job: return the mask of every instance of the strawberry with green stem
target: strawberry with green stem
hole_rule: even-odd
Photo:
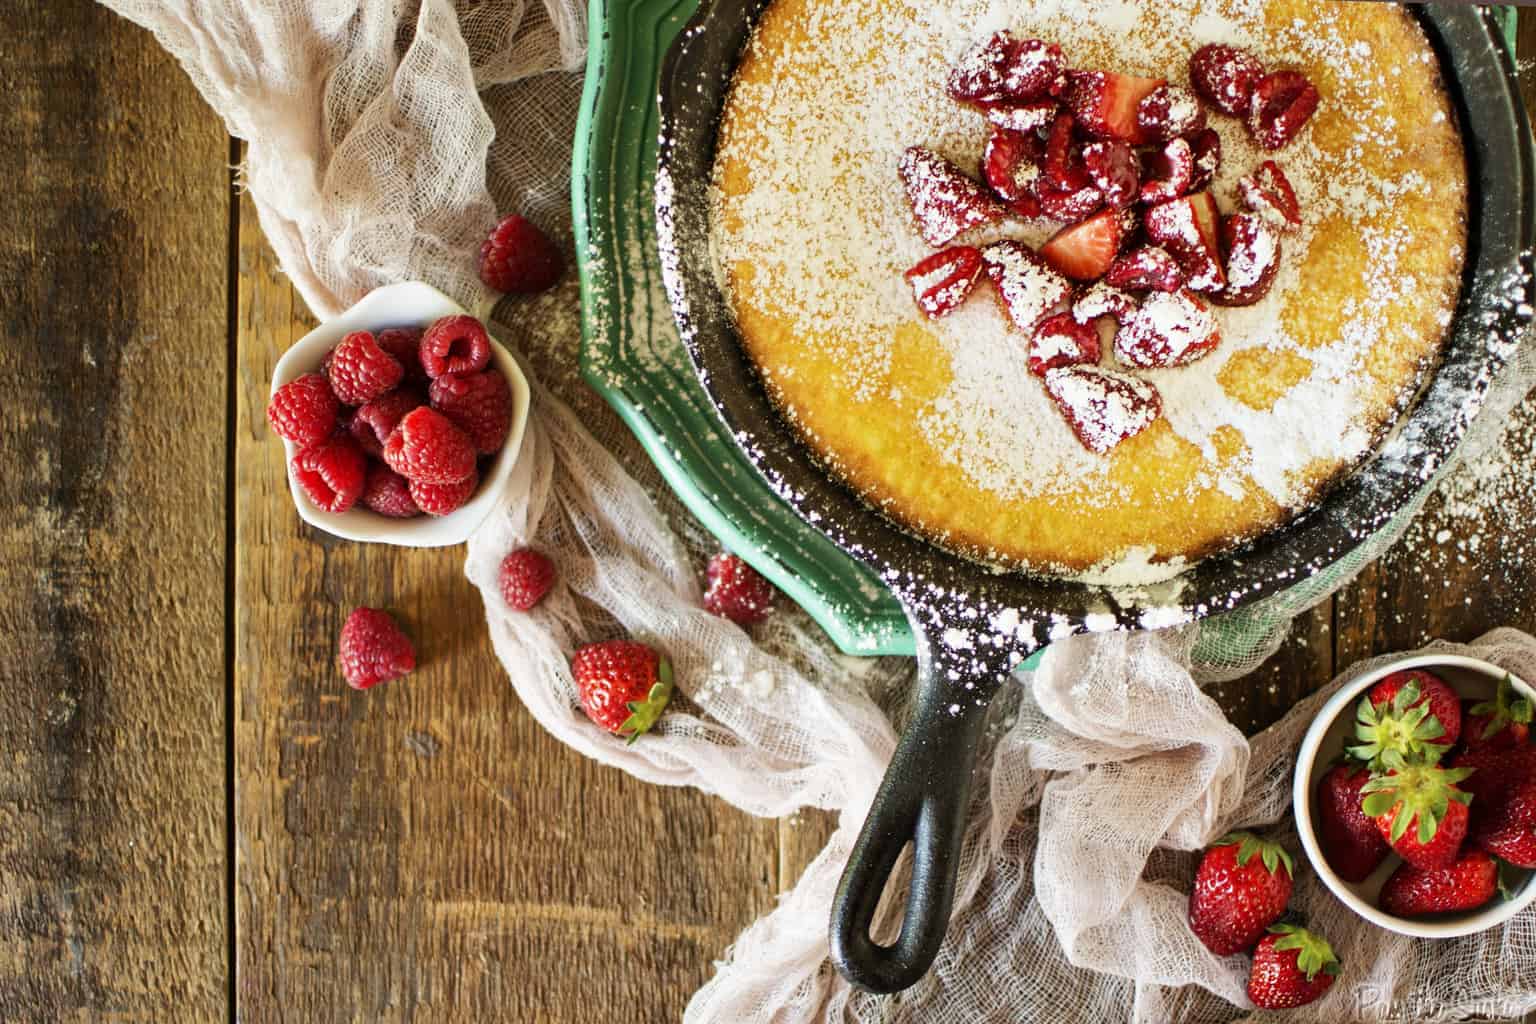
[[[1211,952],[1224,956],[1251,948],[1284,912],[1292,890],[1294,867],[1290,854],[1277,844],[1247,832],[1233,832],[1220,839],[1207,850],[1198,868],[1190,899],[1188,916],[1191,930]]]
[[[1447,866],[1455,860],[1468,829],[1470,795],[1455,785],[1473,773],[1471,768],[1444,768],[1435,763],[1408,763],[1393,749],[1382,754],[1386,773],[1372,779],[1362,787],[1362,811],[1374,820],[1380,832],[1403,859],[1422,869],[1431,870]]]
[[[630,743],[652,728],[669,702],[674,689],[673,673],[669,660],[644,644],[626,640],[611,640],[582,647],[572,656],[571,669],[582,708],[593,722],[611,733],[627,737]]]
[[[1272,926],[1254,951],[1247,990],[1249,998],[1256,1006],[1266,1009],[1287,1009],[1311,1003],[1323,995],[1332,985],[1340,970],[1340,962],[1327,941],[1316,934],[1291,923]]]
[[[1528,741],[1533,714],[1533,703],[1514,690],[1512,678],[1507,674],[1500,683],[1493,699],[1470,705],[1467,711],[1462,735],[1469,749],[1484,747],[1506,749],[1518,746]]]
[[[1350,755],[1368,764],[1377,774],[1387,769],[1386,755],[1394,754],[1406,762],[1438,759],[1455,739],[1446,740],[1447,728],[1441,717],[1432,713],[1436,706],[1421,690],[1418,680],[1410,680],[1400,686],[1392,686],[1384,699],[1378,699],[1378,688],[1389,680],[1383,680],[1362,699],[1357,709],[1355,734],[1360,743],[1347,749]],[[1459,705],[1453,696],[1452,702],[1459,727]]]

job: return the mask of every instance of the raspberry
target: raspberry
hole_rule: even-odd
[[[707,586],[703,601],[705,609],[745,627],[761,621],[769,614],[776,590],[771,583],[743,560],[728,552],[720,552],[711,559],[707,568]]]
[[[353,406],[361,405],[393,389],[400,383],[404,372],[399,362],[380,347],[372,334],[366,331],[349,333],[329,356],[326,371],[337,398],[345,404]]]
[[[361,606],[349,616],[341,631],[339,646],[339,659],[343,674],[348,684],[357,689],[366,689],[380,683],[398,678],[414,670],[416,662],[414,649],[409,639],[386,611]]]
[[[563,260],[559,250],[537,226],[520,215],[511,214],[499,222],[482,245],[480,256],[480,278],[489,288],[506,293],[534,293],[546,290],[559,279],[563,271]]]
[[[325,378],[316,372],[301,376],[280,387],[274,394],[267,408],[267,419],[277,434],[303,448],[316,444],[328,437],[336,427],[339,405]]]
[[[369,468],[362,500],[363,505],[377,514],[392,518],[412,518],[422,513],[411,496],[407,479],[381,463],[372,463]]]
[[[501,563],[499,577],[500,591],[508,606],[519,611],[527,611],[539,603],[551,588],[556,578],[555,567],[549,558],[538,551],[528,548],[511,551]]]
[[[384,329],[377,333],[376,340],[380,347],[396,359],[404,369],[404,380],[411,382],[425,382],[428,378],[421,364],[420,345],[424,331],[418,327]]]
[[[415,388],[401,388],[364,404],[354,412],[348,423],[348,431],[368,455],[382,459],[382,445],[406,414],[416,408],[428,403]]]
[[[470,476],[460,481],[446,484],[436,484],[413,480],[409,482],[409,495],[421,511],[433,516],[446,516],[463,506],[473,494],[479,482],[478,474],[472,472]]]
[[[383,458],[390,467],[413,481],[434,484],[449,484],[463,481],[475,472],[476,455],[472,439],[439,412],[428,407],[420,407],[407,414],[384,443]]]
[[[348,435],[337,435],[304,449],[289,463],[294,478],[314,504],[323,510],[335,513],[345,512],[355,504],[364,490],[367,467],[366,457],[360,447]]]
[[[433,381],[429,390],[431,405],[471,437],[479,454],[492,454],[500,450],[506,439],[511,424],[511,400],[507,382],[500,372],[493,369],[471,374],[444,374]]]
[[[490,357],[489,339],[484,327],[477,319],[466,314],[440,318],[428,328],[423,336],[420,347],[421,362],[428,376],[434,378],[447,373],[474,373],[486,368]]]

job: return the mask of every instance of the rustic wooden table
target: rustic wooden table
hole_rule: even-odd
[[[0,530],[0,1020],[507,1021],[672,1021],[737,933],[791,885],[829,830],[823,816],[757,821],[697,793],[648,786],[586,760],[550,739],[518,705],[480,625],[479,598],[461,574],[461,550],[405,551],[338,542],[300,525],[285,493],[280,447],[269,437],[262,410],[275,358],[314,323],[278,269],[233,178],[240,148],[150,36],[84,0],[19,0],[0,31],[0,266],[1,494],[12,520]],[[1240,725],[1258,730],[1348,662],[1440,637],[1467,640],[1498,624],[1536,629],[1536,517],[1528,504],[1481,513],[1434,499],[1414,537],[1297,625],[1292,641],[1253,676],[1215,691]],[[332,665],[341,618],[360,602],[398,609],[422,647],[424,670],[364,697],[346,690]],[[1535,430],[1513,430],[1519,446],[1491,486],[1536,478]],[[1522,52],[1536,52],[1536,17],[1522,20]],[[1536,422],[1536,398],[1516,413]]]

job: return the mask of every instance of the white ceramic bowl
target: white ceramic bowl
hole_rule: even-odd
[[[1301,843],[1312,868],[1333,893],[1360,916],[1385,929],[1405,935],[1429,938],[1449,938],[1472,934],[1500,924],[1536,901],[1536,880],[1531,872],[1520,872],[1511,886],[1512,897],[1506,900],[1497,897],[1479,910],[1408,920],[1388,914],[1375,905],[1382,885],[1402,862],[1394,853],[1370,876],[1358,883],[1345,882],[1331,869],[1324,858],[1314,824],[1311,800],[1317,781],[1352,740],[1357,703],[1366,690],[1388,674],[1421,667],[1446,681],[1462,698],[1484,699],[1492,697],[1498,684],[1508,672],[1480,659],[1446,654],[1403,658],[1366,674],[1339,691],[1322,706],[1303,739],[1298,753],[1293,788],[1294,815]],[[1536,698],[1530,686],[1515,677],[1513,686],[1526,697]]]
[[[296,508],[303,521],[336,536],[351,540],[417,547],[447,546],[463,542],[489,516],[505,488],[523,441],[530,400],[529,386],[512,354],[491,338],[491,363],[507,379],[512,403],[512,420],[505,444],[489,464],[473,497],[460,508],[446,516],[396,519],[379,515],[359,505],[343,513],[332,513],[316,507],[293,478],[290,465],[298,450],[293,443],[283,439],[290,490]],[[442,293],[423,283],[411,282],[379,287],[342,314],[310,332],[287,350],[275,367],[271,392],[305,373],[317,371],[325,354],[350,332],[398,327],[425,327],[438,318],[468,312]]]

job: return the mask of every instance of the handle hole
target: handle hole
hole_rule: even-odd
[[[904,924],[911,890],[913,843],[909,840],[902,848],[884,885],[870,926],[870,939],[879,946],[889,948],[897,942]]]

